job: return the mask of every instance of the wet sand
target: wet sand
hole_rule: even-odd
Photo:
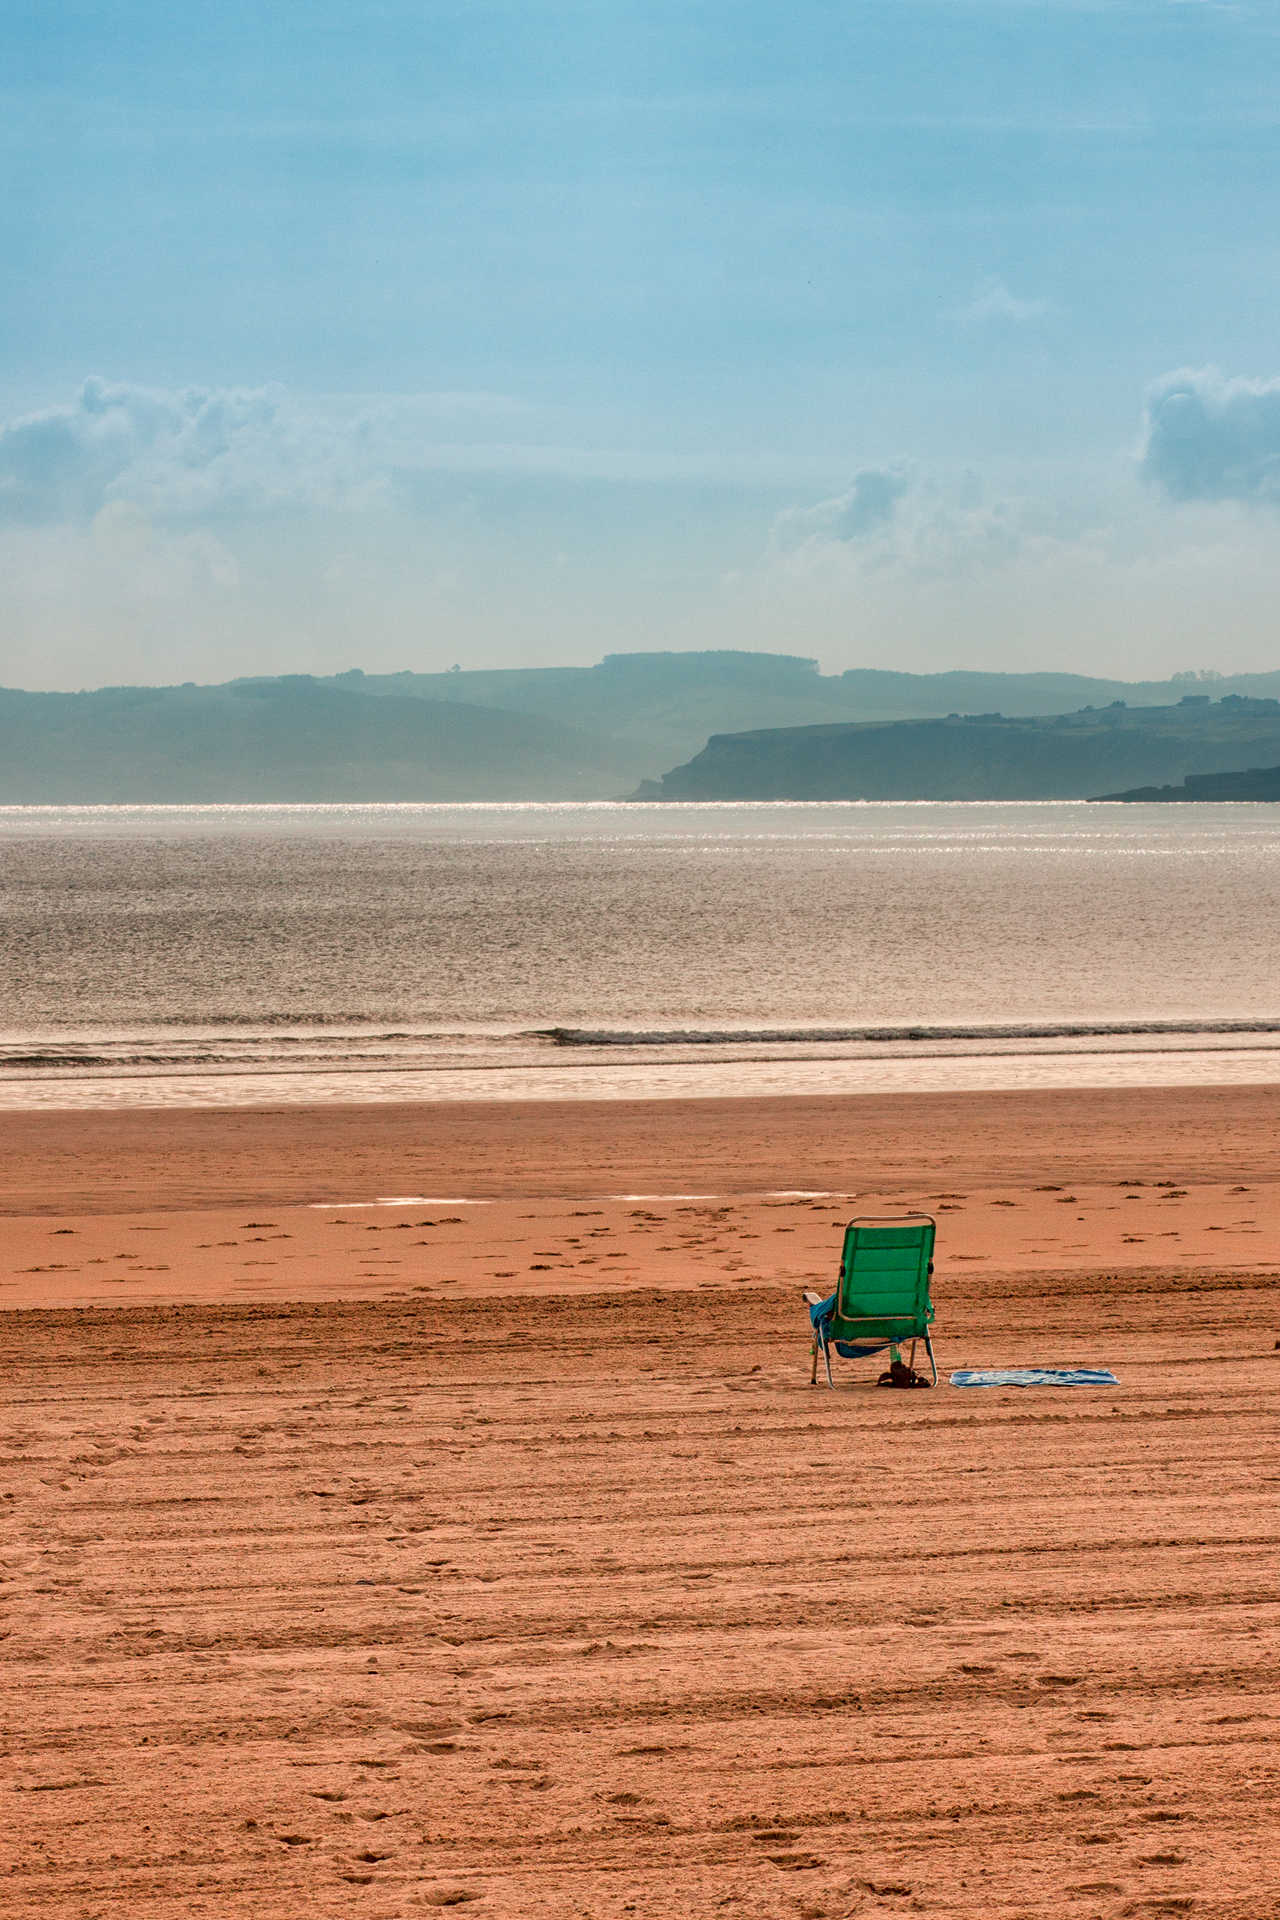
[[[453,1904],[500,1917],[1192,1914],[1247,1920],[1274,1912],[1280,1599],[1276,1134],[1280,1088],[1177,1093],[1041,1095],[495,1110],[0,1116],[0,1287],[7,1464],[0,1510],[6,1915],[403,1916]],[[1120,1384],[1099,1390],[887,1393],[847,1366],[835,1394],[811,1390],[799,1286],[827,1279],[847,1214],[924,1205],[939,1216],[938,1345],[943,1365],[1109,1364]]]

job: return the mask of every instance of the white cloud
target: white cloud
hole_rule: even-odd
[[[214,477],[222,490],[246,441],[269,441],[276,424],[276,404],[267,393],[168,392],[89,378],[74,403],[24,417],[0,430],[0,515],[8,522],[39,524],[89,520],[114,498],[153,499],[158,492],[165,497],[155,504],[180,507],[198,487],[207,491]]]
[[[1052,311],[1052,303],[1046,299],[1020,297],[1012,293],[1001,279],[991,278],[982,283],[970,301],[958,310],[958,318],[966,324],[975,325],[1007,323],[1019,325],[1044,317]]]
[[[914,475],[903,466],[861,471],[848,491],[803,508],[789,508],[775,518],[769,541],[770,560],[795,574],[823,572],[852,579],[890,571],[922,578],[941,578],[1004,565],[1029,550],[1054,545],[1059,539],[1052,512],[1021,499],[988,499],[978,479],[970,474],[949,482]]]
[[[1146,397],[1140,465],[1143,476],[1177,501],[1230,501],[1280,504],[1280,379],[1227,378],[1215,367],[1172,371],[1153,384]]]
[[[724,579],[725,620],[742,646],[803,648],[828,662],[932,670],[939,667],[1066,668],[1132,677],[1159,676],[1190,661],[1237,672],[1275,666],[1274,606],[1280,587],[1280,551],[1270,519],[1216,496],[1187,504],[1174,522],[1162,502],[1134,486],[1132,471],[1118,462],[1114,476],[1099,470],[1092,497],[1055,498],[1010,484],[1001,490],[970,476],[911,471],[888,513],[850,539],[839,530],[852,491],[778,514],[759,563]]]
[[[892,521],[899,501],[911,482],[905,468],[866,468],[857,473],[846,492],[823,500],[811,507],[785,509],[774,522],[773,540],[782,551],[793,551],[815,544],[846,543],[859,540]]]
[[[89,522],[104,506],[127,500],[162,518],[191,518],[208,513],[265,512],[288,507],[359,509],[388,503],[396,494],[399,474],[431,464],[442,432],[460,450],[523,412],[518,403],[493,394],[438,393],[355,401],[314,402],[279,389],[157,389],[94,377],[85,381],[75,401],[17,419],[0,428],[0,523],[35,525]]]

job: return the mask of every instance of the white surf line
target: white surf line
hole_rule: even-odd
[[[645,1194],[615,1194],[602,1196],[606,1201],[621,1202],[647,1201],[652,1202],[697,1201],[718,1201],[727,1198],[739,1201],[749,1200],[754,1197],[768,1199],[852,1199],[858,1197],[856,1192],[848,1190],[766,1190],[761,1194],[742,1193],[729,1196],[703,1193]]]
[[[769,1199],[852,1199],[858,1197],[857,1192],[852,1190],[768,1190],[763,1197]]]
[[[689,1201],[713,1201],[724,1197],[717,1194],[695,1193],[655,1194],[629,1193],[601,1196],[608,1201],[619,1202],[660,1202]]]
[[[481,1206],[493,1204],[492,1200],[460,1197],[418,1196],[382,1197],[371,1201],[308,1203],[308,1210],[366,1210],[382,1207],[437,1206]],[[579,1196],[583,1198],[601,1198],[608,1202],[640,1202],[659,1203],[720,1201],[726,1196],[710,1193],[625,1193],[600,1196]],[[857,1197],[855,1192],[824,1190],[766,1190],[760,1197],[768,1199],[851,1199]],[[738,1200],[750,1200],[751,1194],[729,1196]]]
[[[454,1197],[409,1196],[410,1197],[380,1198],[372,1201],[337,1203],[308,1203],[309,1210],[357,1210],[381,1207],[434,1206],[478,1206],[492,1204],[490,1200]]]

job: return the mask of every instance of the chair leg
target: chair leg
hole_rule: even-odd
[[[935,1387],[938,1383],[938,1371],[929,1333],[926,1329],[923,1336],[932,1372],[932,1383]]]
[[[809,1384],[816,1387],[819,1347],[819,1343],[815,1333],[811,1343],[811,1375]]]
[[[834,1390],[834,1382],[832,1376],[829,1343],[825,1338],[822,1343],[823,1356],[825,1364],[827,1383],[829,1389]]]

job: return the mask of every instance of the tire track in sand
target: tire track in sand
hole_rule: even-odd
[[[1051,1345],[1054,1361],[1112,1361],[1122,1384],[1101,1394],[809,1392],[803,1323],[791,1295],[635,1294],[616,1297],[7,1314],[0,1322],[7,1390],[0,1534],[6,1915],[403,1917],[451,1903],[500,1917],[950,1914],[1106,1916],[1187,1912],[1246,1920],[1274,1911],[1257,1869],[1276,1850],[1280,1656],[1280,1440],[1265,1276],[950,1278],[941,1344],[947,1364],[984,1364]]]

